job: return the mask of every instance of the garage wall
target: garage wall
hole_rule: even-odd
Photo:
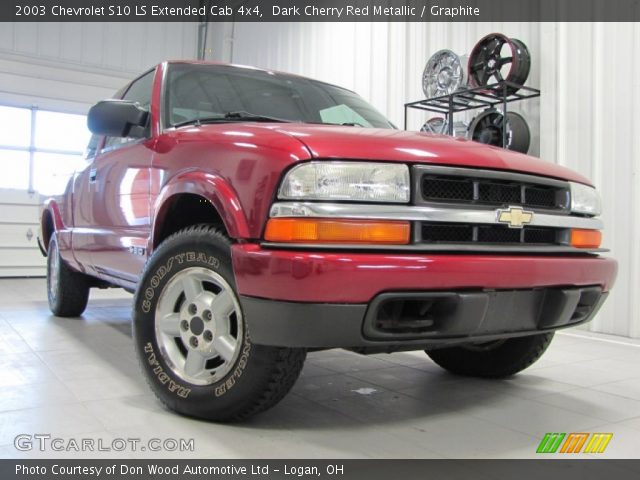
[[[542,156],[579,171],[593,180],[602,194],[605,226],[604,243],[619,262],[619,274],[616,286],[598,318],[588,327],[595,331],[640,337],[640,301],[636,292],[640,287],[640,196],[639,192],[640,148],[640,118],[640,64],[635,60],[640,53],[640,25],[631,23],[542,23],[541,28],[542,73],[541,84],[543,93],[541,111]]]
[[[167,59],[195,58],[197,45],[197,23],[0,23],[0,105],[4,105],[83,114],[98,100],[107,98],[133,78],[155,64]],[[0,189],[0,277],[45,275],[45,263],[36,246],[37,227],[40,198],[37,192]],[[11,168],[3,163],[0,157],[0,168]]]
[[[38,230],[38,217],[40,198],[38,194],[30,194],[25,191],[9,190],[0,189],[0,208],[2,212],[0,216],[0,277],[40,276],[46,274],[45,262],[37,246],[36,238]]]
[[[195,58],[197,43],[197,24],[173,22],[161,23],[0,23],[0,104],[29,107],[36,104],[40,108],[77,113],[86,113],[89,107],[98,100],[109,97],[129,80],[160,61],[168,59]]]
[[[620,277],[610,299],[596,320],[583,328],[618,335],[640,337],[640,304],[633,294],[640,286],[640,215],[638,171],[640,160],[640,126],[637,114],[640,108],[640,63],[631,61],[640,54],[640,28],[639,24],[469,23],[359,23],[253,24],[238,23],[234,24],[212,24],[210,31],[212,48],[210,56],[217,59],[299,73],[354,89],[401,127],[403,119],[403,103],[422,98],[420,79],[423,67],[430,55],[442,48],[449,48],[460,54],[467,53],[481,36],[497,31],[523,40],[532,53],[532,70],[527,84],[542,89],[542,97],[522,103],[514,108],[524,114],[532,130],[533,142],[529,153],[572,168],[592,178],[602,193],[607,227],[603,243],[620,262]],[[424,119],[414,116],[410,118],[409,128],[418,129]]]

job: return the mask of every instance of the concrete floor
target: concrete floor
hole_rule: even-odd
[[[161,454],[165,457],[224,458],[363,458],[465,458],[478,457],[511,458],[535,457],[536,447],[546,432],[612,432],[614,436],[602,457],[640,458],[640,344],[620,338],[589,335],[575,331],[557,335],[545,356],[526,372],[504,381],[483,381],[458,377],[445,373],[420,352],[365,357],[339,350],[309,354],[303,373],[292,392],[277,407],[241,425],[219,425],[181,417],[166,410],[148,390],[139,371],[132,347],[130,317],[131,296],[118,290],[92,292],[91,304],[81,320],[51,317],[46,304],[44,279],[20,280],[0,280],[0,457],[159,457],[157,453],[135,451],[82,453],[46,451],[19,452],[13,444],[17,434],[47,433],[65,440],[93,439],[107,445],[119,438],[161,439],[174,438],[194,439],[194,452]]]

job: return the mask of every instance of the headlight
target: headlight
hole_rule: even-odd
[[[570,182],[571,196],[571,211],[577,213],[592,215],[601,215],[601,200],[599,194],[594,188],[582,184]]]
[[[279,191],[278,198],[292,200],[343,200],[369,202],[409,203],[410,198],[410,178],[408,166],[403,164],[374,162],[317,161],[302,164],[295,167],[286,174]]]

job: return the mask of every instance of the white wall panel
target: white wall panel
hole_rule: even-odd
[[[532,68],[527,84],[542,89],[542,98],[513,104],[514,110],[523,113],[531,128],[533,137],[530,153],[574,169],[593,179],[603,196],[606,227],[604,244],[619,261],[620,271],[616,287],[598,318],[586,327],[590,330],[640,338],[640,302],[634,293],[640,288],[640,199],[638,173],[640,165],[640,62],[633,61],[640,53],[640,28],[639,24],[469,23],[362,23],[238,24],[213,24],[212,56],[217,59],[298,73],[341,85],[357,91],[398,125],[403,125],[403,103],[421,98],[421,74],[426,60],[440,48],[449,48],[460,54],[468,53],[478,39],[491,32],[500,32],[524,41],[529,47],[532,57]],[[425,117],[418,114],[410,117],[410,128],[417,129]]]
[[[41,199],[39,195],[14,190],[0,189],[0,277],[37,276],[46,275],[46,263],[37,246],[38,218],[39,206]]]
[[[636,293],[640,285],[640,257],[637,250],[640,240],[640,203],[638,174],[640,159],[639,121],[636,114],[640,109],[640,67],[633,60],[640,52],[640,27],[635,23],[568,23],[564,24],[543,24],[542,50],[555,57],[544,66],[542,90],[552,94],[543,98],[542,118],[549,119],[551,124],[542,130],[543,154],[591,178],[602,193],[605,225],[604,245],[619,262],[619,274],[616,286],[598,318],[588,328],[594,331],[640,337],[640,302]]]
[[[42,108],[80,113],[85,113],[93,103],[112,94],[136,75],[164,60],[170,59],[195,58],[197,43],[197,23],[168,22],[160,23],[0,23],[0,104],[23,106],[35,105]]]

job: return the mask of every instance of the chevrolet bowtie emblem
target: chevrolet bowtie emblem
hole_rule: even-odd
[[[497,210],[497,222],[507,224],[509,228],[523,228],[523,226],[532,222],[533,218],[533,212],[524,210],[520,207],[511,206],[506,209],[501,209]]]

